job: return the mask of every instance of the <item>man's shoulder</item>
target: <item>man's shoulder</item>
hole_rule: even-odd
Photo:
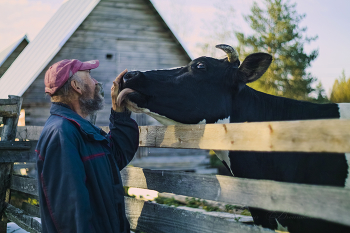
[[[72,136],[76,134],[79,134],[78,126],[73,122],[63,117],[55,115],[51,115],[48,119],[44,127],[43,132],[44,133],[49,133],[54,132],[58,133],[62,135],[68,135]]]

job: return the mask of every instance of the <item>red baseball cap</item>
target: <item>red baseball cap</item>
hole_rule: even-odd
[[[45,92],[49,94],[51,96],[60,88],[66,83],[68,79],[78,71],[94,69],[98,67],[99,66],[99,62],[98,60],[94,60],[83,62],[80,61],[76,59],[69,60],[65,59],[54,64],[46,71],[45,76],[44,82],[45,84]]]

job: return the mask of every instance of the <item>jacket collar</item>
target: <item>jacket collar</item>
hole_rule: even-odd
[[[86,136],[88,140],[93,140],[102,141],[107,139],[103,136],[107,134],[104,131],[90,123],[90,122],[83,118],[78,114],[69,108],[69,106],[61,103],[53,103],[50,110],[50,114],[52,115],[56,115],[64,118],[70,121],[71,122],[79,129],[83,136]]]

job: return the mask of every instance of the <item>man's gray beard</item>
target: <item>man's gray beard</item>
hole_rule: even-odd
[[[89,98],[89,95],[92,91],[89,87],[88,85],[84,85],[84,89],[85,89],[84,93],[80,96],[79,101],[81,110],[84,115],[91,115],[95,114],[98,110],[102,110],[104,106],[104,104],[103,90],[101,85],[96,85],[94,93],[94,98],[92,99]]]

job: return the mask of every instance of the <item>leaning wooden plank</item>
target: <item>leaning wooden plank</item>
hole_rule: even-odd
[[[212,216],[201,214],[203,213],[194,212],[167,206],[126,197],[125,196],[126,213],[132,229],[149,233],[176,233],[180,232],[187,233],[210,233],[214,232],[221,233],[233,232],[242,233],[265,232],[275,232],[273,231],[256,226],[251,226],[240,223],[233,220]]]
[[[13,162],[28,162],[35,163],[36,161],[37,156],[35,152],[37,141],[27,141],[29,142],[25,142],[26,146],[26,148],[30,148],[28,149],[21,148],[17,149],[5,150],[0,150],[0,163]]]
[[[31,148],[31,144],[30,142],[14,141],[0,141],[0,150],[27,150]]]
[[[34,218],[28,215],[24,214],[24,211],[17,208],[9,204],[7,204],[7,209],[6,207],[5,213],[8,219],[9,220],[16,223],[19,226],[23,229],[31,233],[40,233],[41,231],[41,223]]]
[[[16,117],[18,116],[17,109],[17,105],[0,105],[0,117]]]
[[[350,152],[350,120],[309,120],[307,121],[264,122],[254,123],[216,124],[182,125],[160,126],[148,126],[140,127],[140,146],[155,147],[186,148],[223,150],[258,151],[286,151],[309,152],[335,152],[337,153]]]
[[[2,233],[7,231],[7,219],[3,215],[5,207],[4,203],[9,202],[10,196],[10,186],[11,176],[13,172],[13,161],[9,161],[1,160],[4,158],[0,158],[0,174],[1,174],[0,179],[0,185],[1,183],[0,192],[0,216],[1,220],[0,225],[0,232]],[[17,102],[16,105],[8,105],[0,106],[0,112],[6,109],[6,106],[10,108],[15,107],[14,113],[16,113],[15,115],[7,114],[0,114],[4,117],[2,121],[3,121],[3,129],[0,135],[2,143],[4,141],[10,142],[15,141],[17,127],[23,99],[19,96],[9,95],[8,98]],[[6,112],[9,113],[11,112]]]
[[[264,180],[256,180],[230,177],[217,175],[213,176],[183,173],[170,171],[156,171],[138,168],[124,168],[121,173],[124,186],[134,187],[155,190],[159,192],[166,192],[209,200],[260,208],[273,211],[287,212],[330,221],[350,226],[350,190],[342,188],[323,186],[296,184]]]
[[[0,105],[17,105],[18,101],[15,99],[0,99]]]
[[[32,178],[18,175],[13,175],[12,178],[11,185],[11,189],[14,190],[28,194],[35,196],[37,199],[38,197],[38,186],[37,179]]]
[[[124,168],[121,173],[124,186],[143,188],[193,197],[209,200],[223,202],[235,205],[242,205],[260,208],[275,211],[287,212],[331,221],[346,225],[350,225],[350,190],[339,188],[322,186],[294,184],[272,181],[235,178],[220,175],[214,176],[200,175],[183,173],[166,171],[155,171],[138,168]],[[13,176],[11,189],[37,196],[37,179]]]
[[[22,202],[22,208],[20,209],[23,209],[25,213],[26,213],[32,216],[40,218],[40,211],[39,206],[32,205],[26,202]],[[38,198],[37,200],[39,200]]]

